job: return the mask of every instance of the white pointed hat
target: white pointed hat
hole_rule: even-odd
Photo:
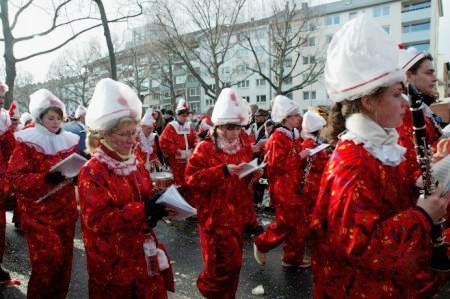
[[[142,113],[142,104],[135,92],[130,87],[123,83],[106,78],[99,81],[96,86],[86,114],[86,125],[93,130],[107,130],[112,128],[121,117],[130,117],[140,121]]]
[[[20,117],[20,123],[24,125],[25,125],[27,121],[32,120],[33,118],[29,112],[24,112]]]
[[[9,90],[8,86],[4,83],[1,81],[0,82],[0,92],[5,93]]]
[[[364,14],[360,14],[357,18],[351,20],[344,24],[341,29],[335,33],[333,39],[328,48],[325,69],[325,81],[327,90],[331,100],[335,102],[339,102],[345,100],[353,100],[371,94],[381,87],[388,86],[397,82],[405,82],[405,77],[404,72],[399,66],[399,50],[397,44],[384,30],[369,17]]]
[[[185,110],[189,111],[189,107],[188,107],[186,102],[184,98],[180,98],[175,112],[178,113],[180,111]]]
[[[408,71],[411,67],[421,59],[425,57],[427,55],[423,52],[419,52],[416,48],[412,47],[407,48],[409,49],[400,49],[399,65],[404,71]]]
[[[65,106],[63,102],[57,97],[47,89],[40,89],[30,95],[29,111],[33,118],[38,119],[40,118],[40,114],[46,109],[51,107],[55,107],[60,108],[65,116]]]
[[[300,111],[298,105],[292,100],[287,97],[282,95],[277,95],[279,96],[276,96],[272,103],[272,111],[271,116],[273,121],[279,123],[286,118],[291,115],[296,115],[300,114]]]
[[[313,111],[308,111],[303,115],[302,128],[306,133],[311,133],[320,130],[326,125],[326,121],[325,120],[322,116],[317,113]]]
[[[232,124],[241,125],[246,125],[248,122],[250,114],[250,108],[248,103],[244,100],[240,98],[235,90],[228,88],[224,88],[221,92],[214,106],[211,118],[212,122],[216,125]]]
[[[19,119],[20,117],[20,113],[18,105],[16,101],[12,101],[10,106],[9,109],[9,115],[11,119]]]
[[[141,121],[142,124],[148,126],[153,126],[155,123],[156,122],[153,116],[153,109],[151,108],[149,108],[146,112]]]
[[[81,105],[80,105],[76,108],[75,113],[75,118],[77,119],[81,117],[81,116],[85,116],[87,111],[87,108]]]

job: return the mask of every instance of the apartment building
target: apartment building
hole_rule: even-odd
[[[335,32],[346,22],[364,13],[368,17],[373,18],[397,43],[415,47],[422,51],[426,51],[437,57],[438,18],[442,15],[442,0],[343,0],[309,7],[305,2],[297,13],[298,18],[292,20],[292,27],[301,26],[310,31],[304,43],[289,56],[285,57],[283,64],[285,71],[299,74],[318,61],[325,61],[327,46],[331,41]],[[120,78],[123,82],[132,81],[132,67],[140,72],[139,94],[144,101],[144,107],[163,108],[173,108],[175,98],[182,97],[186,99],[190,108],[198,112],[203,112],[214,105],[215,100],[206,94],[200,83],[181,60],[174,59],[173,61],[156,64],[144,55],[145,51],[136,51],[137,48],[151,47],[147,42],[160,33],[158,26],[148,25],[134,29],[133,42],[117,56],[118,70],[125,70]],[[278,62],[274,55],[274,24],[279,16],[275,15],[264,19],[236,25],[232,37],[233,48],[228,51],[226,62],[220,67],[220,79],[228,86],[235,88],[240,96],[244,98],[251,104],[256,104],[262,108],[270,109],[270,102],[277,92],[261,75],[250,70],[254,62],[255,53],[266,78],[273,79],[276,75],[273,71],[273,66]],[[308,107],[331,106],[325,87],[323,74],[315,82],[286,94],[298,103],[302,111],[306,111]],[[100,77],[107,75],[107,58],[87,67],[97,76],[92,78],[91,89]],[[191,63],[202,75],[202,79],[215,89],[214,78],[209,77],[207,68],[193,57]],[[282,92],[305,81],[305,75],[295,75],[283,79]],[[257,41],[252,53],[241,41],[246,38]],[[208,51],[198,46],[195,52],[203,57],[209,55]],[[133,50],[138,57],[132,60],[128,53]],[[188,33],[197,38],[202,38],[199,32]],[[447,85],[443,78],[439,78],[442,85]],[[304,21],[306,15],[310,20]],[[439,76],[445,72],[438,72]]]

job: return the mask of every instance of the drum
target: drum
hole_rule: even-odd
[[[155,188],[159,190],[164,190],[169,187],[174,183],[174,178],[172,173],[168,172],[151,172],[150,175],[153,181]]]

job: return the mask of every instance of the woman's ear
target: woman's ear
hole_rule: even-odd
[[[372,98],[369,96],[363,96],[361,99],[361,107],[363,111],[363,112],[370,113],[368,114],[373,113],[374,109],[373,102]]]

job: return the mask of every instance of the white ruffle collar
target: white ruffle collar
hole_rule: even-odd
[[[34,127],[14,133],[15,138],[17,141],[25,143],[30,146],[35,148],[39,152],[49,155],[54,155],[60,152],[68,150],[77,145],[79,140],[79,136],[70,132],[64,131],[61,127],[61,132],[58,134],[53,133],[43,126],[37,123]]]
[[[232,155],[237,153],[241,149],[241,145],[240,138],[238,138],[235,140],[231,142],[228,141],[224,138],[220,136],[218,136],[217,139],[217,147],[227,154]]]
[[[393,166],[397,166],[405,159],[404,155],[407,149],[397,144],[398,138],[399,136],[396,130],[392,128],[383,128],[368,117],[360,113],[357,113],[350,116],[346,121],[346,125],[347,131],[340,136],[340,140],[350,140],[357,144],[364,144],[364,148],[385,165]]]
[[[146,136],[145,135],[143,131],[141,130],[139,134],[139,143],[141,150],[145,153],[152,154],[153,152],[153,146],[155,142],[155,135],[154,133],[150,133],[148,137]]]
[[[274,130],[277,131],[278,131],[286,135],[287,135],[291,140],[293,136],[294,135],[294,140],[299,139],[300,137],[300,135],[298,129],[296,128],[293,129],[294,134],[291,131],[284,127],[279,127]]]
[[[0,108],[0,135],[1,135],[7,131],[11,124],[10,115],[9,117],[8,111],[2,108]]]
[[[190,132],[190,124],[187,122],[186,122],[182,125],[176,120],[173,121],[169,123],[169,124],[173,126],[177,134],[183,135],[185,134],[189,134]]]
[[[108,155],[102,148],[98,148],[93,155],[99,161],[106,164],[109,170],[111,170],[116,174],[120,176],[125,176],[137,170],[137,161],[133,153],[128,160],[122,161],[117,160]]]

